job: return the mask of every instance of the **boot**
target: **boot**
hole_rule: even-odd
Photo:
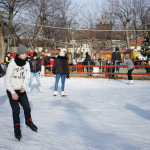
[[[21,136],[22,137],[20,128],[20,124],[15,124],[14,127],[14,134],[16,138],[20,141]]]
[[[31,91],[31,87],[28,87],[28,93],[32,92]]]
[[[39,91],[42,92],[42,89],[40,85],[39,87]]]
[[[38,128],[33,124],[32,119],[31,117],[30,119],[26,120],[25,124],[31,128],[32,130],[37,132],[37,130]]]
[[[53,96],[57,96],[57,91],[55,91],[53,95]]]

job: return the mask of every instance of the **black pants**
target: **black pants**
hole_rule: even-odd
[[[15,90],[15,91],[17,94],[19,98],[17,99],[19,100],[13,100],[12,97],[11,93],[7,90],[7,94],[9,98],[10,103],[12,110],[13,116],[13,120],[14,124],[18,124],[20,123],[20,119],[19,115],[20,113],[20,109],[19,102],[22,107],[23,107],[24,111],[25,119],[27,120],[31,118],[31,111],[28,99],[26,92],[22,93],[20,93],[20,90]]]
[[[132,71],[135,69],[130,69],[132,70],[128,70],[128,80],[132,80],[132,75],[131,77]]]

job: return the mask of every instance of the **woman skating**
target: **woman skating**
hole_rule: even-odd
[[[52,70],[54,75],[55,73],[56,75],[55,79],[56,77],[55,84],[55,89],[54,96],[57,96],[57,93],[58,85],[60,77],[61,77],[61,96],[66,96],[65,92],[64,94],[65,80],[67,78],[69,78],[69,70],[67,57],[66,57],[64,52],[60,52],[59,56],[54,60],[53,70]]]

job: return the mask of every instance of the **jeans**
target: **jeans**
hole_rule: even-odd
[[[39,73],[38,72],[36,73],[31,72],[30,80],[29,85],[30,88],[33,80],[34,75],[35,75],[37,83],[38,83],[38,86],[42,86],[41,85],[39,77]]]
[[[65,82],[66,74],[56,74],[55,87],[55,91],[57,91],[58,87],[58,85],[60,77],[61,77],[61,90],[64,91]]]
[[[20,122],[20,116],[19,118],[20,112],[20,108],[19,103],[20,103],[24,110],[25,120],[27,120],[31,118],[31,111],[30,106],[26,92],[22,93],[20,93],[20,90],[15,90],[15,91],[19,97],[19,98],[18,100],[14,100],[12,99],[12,95],[7,89],[7,93],[9,100],[12,110],[13,116],[13,123],[15,124],[19,124]]]

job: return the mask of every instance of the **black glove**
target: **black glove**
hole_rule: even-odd
[[[65,76],[67,77],[65,78],[70,79],[69,76],[69,74]]]

